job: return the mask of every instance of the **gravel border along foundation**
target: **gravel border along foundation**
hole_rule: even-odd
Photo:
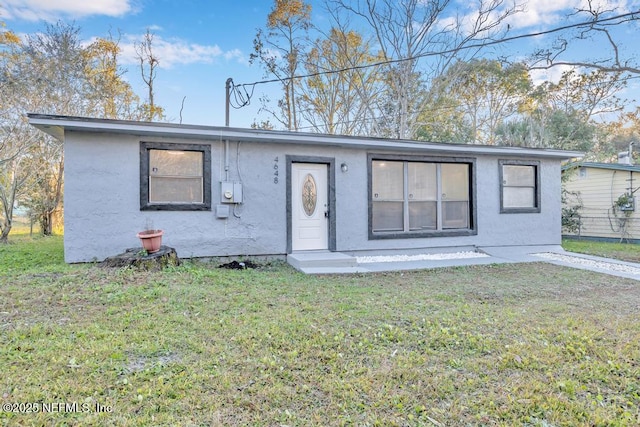
[[[366,256],[356,257],[358,263],[362,264],[366,263],[399,262],[433,260],[447,260],[456,259],[479,258],[489,257],[488,255],[483,253],[470,251],[465,252],[445,253],[429,254],[407,255],[379,256]]]
[[[594,260],[578,257],[552,253],[536,253],[531,255],[546,259],[558,261],[572,264],[576,264],[588,268],[595,268],[605,270],[621,272],[640,275],[640,268],[622,264]]]

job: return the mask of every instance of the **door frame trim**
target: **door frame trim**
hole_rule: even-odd
[[[328,251],[336,251],[336,205],[335,182],[335,158],[314,156],[286,155],[286,211],[287,233],[287,254],[292,253],[292,240],[293,232],[292,228],[293,224],[292,213],[292,163],[327,164],[327,184],[329,209],[328,238]]]

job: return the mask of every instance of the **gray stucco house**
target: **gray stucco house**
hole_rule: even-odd
[[[471,248],[561,244],[561,162],[581,154],[566,151],[433,143],[222,127],[140,122],[29,114],[30,124],[64,142],[65,168],[65,260],[70,263],[99,260],[139,245],[136,233],[147,228],[164,229],[164,243],[175,248],[181,257],[278,256],[305,251],[323,251],[349,253],[371,253],[387,250],[437,250],[441,248]]]

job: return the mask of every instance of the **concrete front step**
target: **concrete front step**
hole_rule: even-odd
[[[358,266],[357,261],[355,257],[338,252],[320,251],[305,251],[303,252],[295,252],[287,255],[287,262],[295,268],[306,273],[310,273],[312,268],[319,272],[325,270],[334,270],[338,269],[344,272],[354,272]],[[362,271],[363,269],[358,270]]]
[[[368,273],[372,271],[366,268],[358,267],[310,267],[308,268],[298,269],[306,274],[343,274],[364,273]]]

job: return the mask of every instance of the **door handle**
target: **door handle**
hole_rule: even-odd
[[[325,218],[329,218],[329,212],[328,210],[324,212],[324,216]]]

